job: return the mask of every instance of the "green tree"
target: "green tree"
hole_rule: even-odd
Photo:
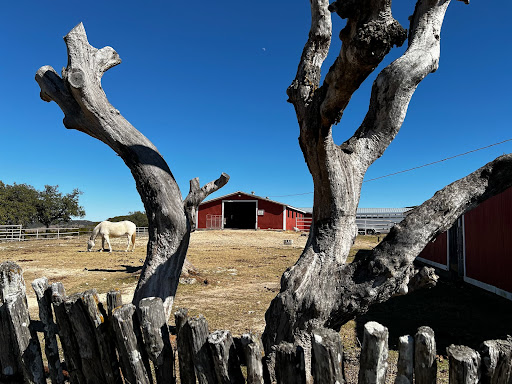
[[[36,206],[38,198],[38,191],[33,187],[26,184],[19,184],[7,185],[0,181],[0,224],[7,225],[18,225],[20,224],[25,226],[35,221],[37,216]]]
[[[37,220],[48,228],[51,225],[69,222],[72,217],[85,217],[85,210],[79,204],[78,198],[82,193],[79,189],[74,189],[71,193],[63,195],[58,189],[58,185],[54,186],[46,185],[43,191],[39,192],[39,197],[36,205],[37,213]]]
[[[109,220],[107,221],[116,222],[127,220],[132,222],[136,224],[137,227],[148,227],[149,225],[147,216],[145,212],[137,211],[133,212],[131,212],[130,211],[128,215],[121,216],[117,216],[112,218],[107,219]]]

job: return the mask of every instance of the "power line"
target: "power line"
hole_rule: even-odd
[[[381,179],[385,178],[399,174],[408,172],[429,166],[459,157],[463,156],[495,146],[508,142],[512,141],[512,138],[495,143],[485,146],[469,151],[459,154],[452,156],[436,161],[428,163],[418,166],[403,170],[399,171],[389,174],[366,180],[362,181],[364,183]],[[315,192],[308,192],[304,193],[283,195],[273,195],[268,197],[284,197],[305,195],[309,194],[313,194]]]

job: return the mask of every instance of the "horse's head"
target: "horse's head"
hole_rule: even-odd
[[[90,240],[92,239],[88,240],[87,245],[87,251],[89,251],[90,252],[94,246],[95,244],[94,240]]]

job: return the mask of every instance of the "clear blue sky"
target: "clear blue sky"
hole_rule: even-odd
[[[292,105],[286,102],[286,89],[293,78],[309,27],[309,0],[215,1],[82,1],[10,1],[3,4],[0,16],[0,32],[2,87],[0,94],[0,180],[6,183],[28,183],[41,190],[45,184],[58,185],[63,193],[78,188],[84,192],[80,200],[90,220],[100,220],[143,208],[130,172],[118,156],[104,144],[79,132],[65,129],[62,123],[62,113],[56,104],[42,102],[34,75],[39,67],[50,64],[59,72],[67,60],[63,36],[77,24],[83,21],[91,44],[98,48],[109,45],[119,53],[123,63],[104,74],[103,86],[111,103],[138,129],[153,141],[169,164],[183,194],[187,195],[189,179],[199,176],[202,184],[216,178],[224,171],[232,177],[229,184],[211,197],[242,190],[300,207],[312,206],[312,195],[282,196],[312,192],[312,182],[298,145],[298,129]],[[449,7],[441,38],[442,50],[439,70],[421,83],[413,98],[402,130],[383,157],[370,168],[366,178],[376,177],[437,160],[512,137],[510,118],[512,82],[509,69],[512,61],[510,16],[512,5],[510,0],[473,0],[469,6],[454,0]],[[445,185],[467,174],[501,154],[512,152],[512,142],[416,171],[364,184],[361,207],[399,207],[419,204]],[[341,124],[335,127],[335,137],[339,143],[353,133],[366,113],[373,76],[354,96]],[[394,15],[408,28],[407,18],[413,11],[413,1],[394,0]],[[331,54],[324,66],[324,74],[339,51],[338,35],[341,24],[335,15],[335,28]],[[403,52],[402,48],[392,51],[385,64]]]

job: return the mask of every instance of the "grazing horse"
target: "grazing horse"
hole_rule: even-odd
[[[128,239],[128,246],[126,250],[128,252],[131,246],[131,251],[134,251],[136,232],[136,226],[133,222],[127,221],[115,222],[103,221],[96,226],[93,231],[90,238],[87,243],[87,251],[91,251],[95,244],[95,240],[98,235],[100,235],[102,239],[102,248],[100,251],[104,250],[105,240],[107,243],[109,248],[109,252],[112,252],[112,248],[110,242],[110,237],[120,237],[126,235]]]

